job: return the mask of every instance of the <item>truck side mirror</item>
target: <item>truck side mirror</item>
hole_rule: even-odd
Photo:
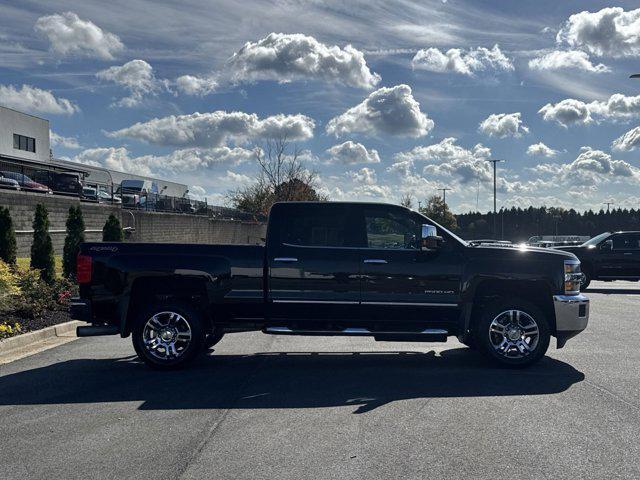
[[[600,250],[603,251],[611,251],[612,249],[612,242],[611,240],[607,240],[600,245]]]
[[[443,241],[442,237],[437,235],[436,227],[428,224],[423,224],[421,231],[421,250],[426,251],[435,250],[439,249]]]

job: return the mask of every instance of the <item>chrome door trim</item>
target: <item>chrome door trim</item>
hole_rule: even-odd
[[[383,259],[365,259],[363,262],[363,263],[368,264],[385,264],[389,263],[385,260]]]
[[[362,304],[365,305],[373,305],[396,306],[421,306],[444,307],[456,307],[459,305],[455,303],[439,303],[417,302],[385,302],[367,301],[363,301]]]
[[[286,299],[273,299],[272,302],[275,303],[280,303],[303,304],[316,304],[320,303],[325,304],[331,304],[352,305],[356,305],[361,302],[355,301],[345,301],[323,300],[308,300]]]
[[[289,263],[294,263],[298,261],[298,259],[294,257],[277,257],[273,259],[274,262]]]

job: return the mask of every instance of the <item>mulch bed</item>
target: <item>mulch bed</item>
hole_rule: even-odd
[[[70,319],[68,311],[53,310],[51,311],[46,311],[41,317],[32,319],[24,318],[8,313],[2,315],[0,320],[6,321],[11,324],[18,322],[21,328],[21,333],[37,330],[47,327],[70,321]]]

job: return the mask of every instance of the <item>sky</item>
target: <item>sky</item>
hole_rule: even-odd
[[[193,197],[224,205],[230,192],[254,181],[258,172],[254,151],[268,140],[285,136],[300,151],[305,168],[318,174],[318,189],[332,200],[398,202],[405,194],[422,201],[448,187],[447,202],[455,213],[493,208],[493,176],[489,159],[505,160],[498,164],[498,207],[557,206],[579,210],[600,209],[607,200],[626,208],[640,207],[640,79],[629,79],[630,74],[640,73],[640,9],[637,2],[440,0],[328,1],[112,0],[108,2],[88,0],[4,1],[0,7],[0,104],[50,119],[54,157],[187,183]]]

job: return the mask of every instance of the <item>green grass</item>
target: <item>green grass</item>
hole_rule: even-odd
[[[61,278],[62,276],[62,257],[63,256],[59,255],[54,256],[56,277]],[[27,270],[30,265],[30,257],[21,257],[17,259],[17,265],[19,269],[23,270]]]

